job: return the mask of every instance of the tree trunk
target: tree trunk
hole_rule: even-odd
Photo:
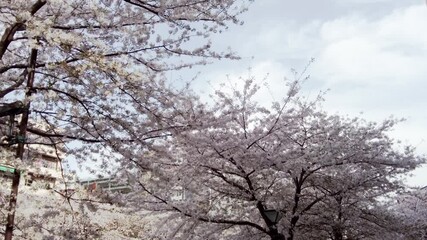
[[[341,226],[333,226],[333,232],[334,240],[343,240],[343,235]]]

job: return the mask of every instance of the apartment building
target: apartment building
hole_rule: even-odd
[[[38,143],[36,144],[37,141],[33,141],[34,136],[29,135],[26,139],[19,139],[16,134],[17,130],[16,127],[11,128],[11,126],[16,126],[16,124],[11,123],[3,118],[0,122],[0,137],[1,141],[0,150],[0,177],[10,178],[13,174],[17,166],[22,172],[23,182],[28,186],[38,186],[44,188],[54,188],[63,178],[63,174],[61,165],[61,161],[65,156],[61,151],[54,147],[47,144]],[[16,153],[17,141],[22,141],[26,143],[22,161],[15,157]]]
[[[26,148],[26,152],[24,156],[24,160],[29,164],[26,170],[25,184],[28,186],[33,185],[38,185],[39,187],[52,188],[56,187],[59,182],[64,178],[61,165],[61,160],[64,154],[56,151],[53,147],[49,146],[39,145],[30,145]]]
[[[125,183],[119,181],[119,179],[111,177],[106,177],[108,178],[89,179],[76,182],[85,188],[90,192],[95,191],[108,191],[113,192],[128,193],[132,191],[132,190],[129,184]]]

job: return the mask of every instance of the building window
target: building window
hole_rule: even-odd
[[[185,190],[184,188],[180,186],[177,186],[172,189],[171,200],[176,201],[181,201],[185,200]]]
[[[29,179],[25,179],[25,185],[27,186],[31,186],[33,182],[33,179],[31,178],[27,178]]]

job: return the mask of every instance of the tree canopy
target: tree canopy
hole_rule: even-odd
[[[378,123],[326,113],[321,107],[322,95],[313,100],[304,99],[300,93],[301,79],[296,79],[283,87],[284,97],[269,107],[262,106],[254,98],[260,88],[254,79],[243,80],[244,88],[218,89],[212,98],[212,103],[205,103],[184,83],[170,85],[164,73],[206,63],[214,59],[238,59],[232,51],[215,51],[209,37],[226,29],[231,24],[239,24],[238,15],[245,11],[251,0],[103,0],[97,1],[75,0],[66,1],[48,0],[7,0],[0,3],[0,101],[1,105],[20,106],[16,113],[29,112],[29,120],[23,117],[20,126],[29,133],[24,143],[48,145],[64,152],[82,166],[95,161],[94,172],[102,171],[119,176],[132,185],[132,192],[125,195],[105,195],[109,200],[133,210],[136,217],[142,208],[163,217],[167,227],[159,227],[167,239],[335,239],[404,239],[393,222],[407,214],[403,209],[401,215],[391,214],[388,199],[405,187],[400,178],[426,160],[409,147],[400,149],[387,133],[400,121],[392,118]],[[266,210],[275,210],[283,216],[277,224],[268,218]],[[66,236],[62,227],[45,230],[53,234]],[[6,124],[8,120],[2,117],[0,124]],[[61,213],[55,212],[55,217],[63,217]],[[418,227],[413,236],[419,236]]]
[[[147,145],[147,140],[167,134],[172,130],[186,127],[185,123],[180,122],[179,115],[175,109],[185,109],[186,99],[193,97],[184,90],[175,90],[165,81],[164,72],[207,63],[210,59],[237,58],[233,52],[214,51],[209,37],[226,29],[229,24],[238,24],[237,15],[243,12],[250,1],[229,0],[231,1],[197,1],[193,0],[165,1],[122,0],[102,1],[85,1],[81,0],[61,1],[33,0],[27,1],[5,1],[1,2],[0,29],[2,33],[0,44],[0,98],[2,103],[7,103],[17,100],[24,102],[30,111],[30,123],[27,131],[39,138],[30,140],[56,145],[72,141],[78,146],[67,150],[68,155],[76,155],[75,159],[86,161],[95,152],[103,152],[113,149],[128,157],[128,152],[137,151],[136,146]],[[107,146],[108,150],[101,151]]]
[[[214,44],[210,42],[210,36],[226,29],[231,24],[241,24],[236,16],[245,11],[251,0],[196,0],[161,1],[121,0],[90,1],[82,0],[61,1],[49,0],[8,0],[0,2],[0,102],[2,109],[19,105],[19,111],[8,111],[7,113],[23,114],[19,121],[20,149],[25,144],[51,145],[58,152],[64,151],[69,158],[87,166],[91,160],[98,163],[97,172],[108,167],[107,160],[130,164],[148,148],[153,139],[170,135],[172,131],[178,131],[189,126],[180,116],[182,110],[193,96],[185,89],[177,90],[166,82],[164,73],[206,63],[214,59],[236,59],[235,53],[229,51],[213,50]],[[26,168],[5,151],[2,147],[16,144],[16,140],[2,134],[2,146],[1,157],[18,168]],[[9,119],[3,116],[6,112],[2,112],[1,126],[13,123],[13,118]],[[25,165],[32,165],[31,161],[26,161]]]
[[[167,138],[157,144],[152,152],[138,160],[145,168],[125,172],[133,178],[137,190],[126,200],[133,204],[160,211],[168,211],[186,223],[187,228],[180,226],[190,239],[217,239],[222,234],[231,239],[262,239],[269,236],[274,240],[278,233],[274,224],[266,217],[265,210],[272,209],[281,212],[283,218],[277,225],[279,231],[288,239],[311,239],[319,237],[326,239],[377,239],[391,231],[389,225],[393,219],[382,198],[402,188],[401,176],[418,166],[424,160],[414,154],[413,148],[407,147],[402,151],[396,150],[395,142],[386,135],[399,120],[389,119],[381,123],[368,122],[358,118],[351,119],[323,112],[320,107],[321,97],[312,101],[305,100],[298,94],[300,81],[291,82],[288,87],[288,93],[282,101],[274,103],[270,109],[260,106],[253,98],[259,87],[249,78],[242,90],[218,91],[212,107],[193,109],[195,125],[189,130]],[[178,185],[187,196],[183,201],[173,201]],[[396,236],[390,233],[390,240]],[[147,168],[151,172],[147,178]]]

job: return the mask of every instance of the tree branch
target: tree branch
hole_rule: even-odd
[[[10,43],[12,42],[17,31],[23,30],[25,27],[25,21],[21,22],[17,22],[15,23],[10,27],[5,29],[5,31],[1,39],[0,44],[0,60],[1,60],[7,49]],[[30,13],[32,16],[38,11],[46,4],[46,0],[38,0],[31,8]]]
[[[173,210],[182,214],[187,217],[194,218],[200,221],[208,223],[233,224],[231,225],[249,226],[255,228],[262,232],[267,233],[268,233],[268,231],[259,225],[252,222],[246,221],[233,220],[221,219],[213,219],[205,217],[200,216],[196,216],[185,211],[175,206],[171,205],[168,201],[161,197],[155,194],[151,191],[146,188],[141,182],[138,182],[142,189],[150,195],[164,204],[171,207],[172,209]]]

